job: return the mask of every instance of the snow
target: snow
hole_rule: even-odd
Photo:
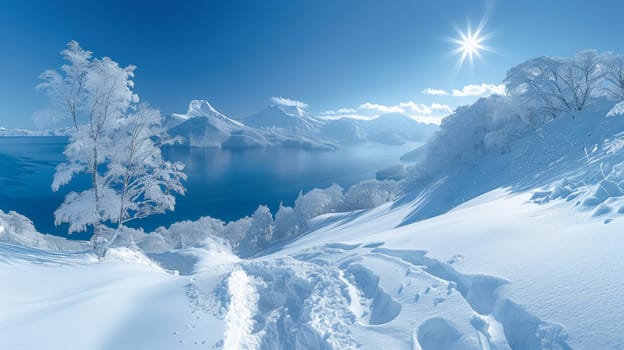
[[[528,192],[517,196],[501,188],[469,201],[446,214],[408,225],[398,226],[413,209],[410,205],[397,207],[387,204],[358,215],[328,214],[313,219],[316,229],[271,254],[248,260],[237,259],[226,246],[216,245],[192,250],[201,259],[192,275],[171,275],[124,250],[115,253],[116,258],[99,263],[89,255],[52,253],[0,243],[0,278],[3,282],[0,294],[0,328],[2,347],[45,347],[113,348],[122,344],[138,344],[151,348],[191,347],[196,341],[225,349],[252,348],[354,348],[358,345],[368,349],[395,348],[456,349],[538,349],[549,344],[578,349],[609,349],[624,345],[624,301],[616,296],[624,287],[624,281],[618,277],[624,265],[621,253],[623,221],[617,219],[607,225],[589,215],[579,215],[571,202],[532,203]],[[38,329],[39,337],[27,337]]]
[[[252,335],[253,327],[255,322],[253,318],[257,311],[258,293],[252,281],[246,273],[242,270],[235,270],[230,275],[227,281],[227,286],[230,299],[227,313],[225,317],[226,329],[224,339],[223,349],[227,350],[246,349],[255,349],[259,344],[259,337]]]
[[[195,147],[214,147],[247,148],[267,147],[270,143],[261,133],[246,126],[240,122],[232,119],[217,111],[208,101],[202,100],[191,100],[186,114],[173,114],[172,118],[176,118],[180,122],[172,123],[169,132],[172,136],[180,136],[184,138],[184,144]]]
[[[149,234],[129,229],[120,233],[120,241],[98,260],[84,242],[72,242],[38,233],[28,219],[14,212],[0,213],[0,348],[97,349],[138,348],[163,349],[203,347],[217,349],[543,349],[624,349],[624,288],[622,248],[624,244],[624,120],[607,116],[616,102],[604,96],[595,96],[548,119],[534,118],[538,112],[522,110],[515,91],[507,96],[492,96],[460,109],[444,120],[438,132],[415,156],[421,161],[408,169],[405,181],[366,181],[344,192],[336,186],[299,195],[294,208],[281,206],[273,222],[269,209],[261,206],[252,217],[226,224],[209,218],[175,224]],[[223,125],[235,126],[217,115],[210,104],[196,103],[189,112],[211,115]],[[550,64],[573,64],[582,54],[571,61],[540,58]],[[513,71],[521,86],[526,73],[521,66]],[[301,117],[301,106],[292,105],[285,113]],[[233,244],[244,239],[248,247]],[[406,192],[396,199],[398,187]],[[205,115],[188,117],[185,123]]]
[[[623,114],[624,114],[624,101],[622,101],[617,104],[608,112],[607,116],[619,116]]]

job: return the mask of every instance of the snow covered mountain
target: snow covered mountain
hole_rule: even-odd
[[[334,140],[342,144],[352,144],[366,141],[367,139],[365,132],[361,129],[361,122],[355,119],[347,118],[341,118],[343,119],[325,121],[319,132],[322,136],[331,140]]]
[[[404,115],[384,115],[374,120],[360,120],[345,118],[338,120],[323,120],[316,118],[301,107],[275,104],[239,120],[229,118],[215,109],[206,100],[193,100],[190,104],[187,114],[172,114],[166,117],[164,123],[171,136],[180,136],[185,140],[184,144],[196,147],[221,147],[225,148],[248,147],[288,147],[310,149],[335,149],[341,144],[352,144],[361,142],[372,141],[387,144],[402,144],[406,142],[424,141],[436,130],[438,126],[418,122]]]
[[[272,106],[250,117],[245,119],[245,123],[229,118],[215,109],[206,100],[192,100],[187,114],[172,114],[167,121],[171,127],[168,132],[172,136],[179,136],[184,140],[183,144],[194,147],[252,148],[265,147],[291,147],[309,149],[334,149],[338,146],[331,141],[322,138],[316,135],[320,122],[306,112],[299,108],[292,109],[287,106]]]
[[[439,127],[433,124],[427,124],[418,122],[408,116],[397,113],[390,113],[388,114],[383,114],[377,118],[367,121],[360,122],[361,127],[366,134],[368,140],[386,144],[401,144],[412,141],[422,142],[427,140]]]
[[[189,108],[186,114],[172,114],[172,120],[180,121],[168,130],[171,136],[181,136],[184,144],[194,147],[215,147],[238,148],[249,148],[266,147],[270,145],[269,141],[259,132],[246,126],[242,123],[232,119],[224,115],[212,107],[208,101],[202,100],[192,100],[189,105]]]
[[[242,121],[247,125],[252,127],[272,130],[277,129],[294,135],[299,134],[313,134],[318,131],[323,122],[313,116],[302,108],[297,106],[290,106],[274,104],[258,112],[243,118]]]
[[[319,134],[329,139],[334,140],[340,143],[355,143],[367,141],[371,141],[385,144],[398,145],[408,142],[425,142],[438,129],[438,125],[421,123],[405,115],[397,113],[391,114],[384,114],[376,118],[368,120],[364,120],[348,118],[343,118],[335,120],[327,120],[320,130]]]

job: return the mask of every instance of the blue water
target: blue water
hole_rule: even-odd
[[[178,197],[175,212],[150,217],[134,223],[148,231],[181,220],[194,220],[202,216],[211,216],[228,222],[250,214],[261,204],[267,204],[274,213],[281,201],[286,205],[292,205],[299,192],[327,186],[336,183],[345,188],[362,180],[374,178],[376,170],[399,163],[399,157],[417,145],[391,146],[372,143],[346,146],[336,151],[314,151],[286,148],[238,150],[202,149],[178,147],[163,149],[165,159],[186,163],[185,171],[188,176],[186,196]],[[0,137],[0,210],[14,210],[31,218],[39,231],[64,236],[66,236],[67,225],[54,226],[53,213],[68,192],[88,187],[88,178],[84,176],[54,194],[50,188],[55,166],[64,160],[62,153],[67,141],[61,137]],[[89,234],[74,234],[72,238],[87,239]]]

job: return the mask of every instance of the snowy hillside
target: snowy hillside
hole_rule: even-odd
[[[618,106],[624,97],[624,85],[616,87],[607,79],[612,56],[583,52],[572,58],[537,58],[509,70],[505,96],[494,95],[460,108],[446,118],[427,144],[409,156],[420,161],[402,173],[404,180],[364,181],[344,191],[337,185],[300,194],[293,207],[281,205],[275,214],[261,205],[252,216],[228,223],[208,217],[178,223],[149,232],[126,228],[100,261],[83,249],[88,243],[72,243],[37,233],[29,220],[14,212],[0,214],[0,348],[93,349],[145,348],[156,349],[210,348],[215,349],[411,349],[423,350],[500,349],[523,350],[624,349],[624,258],[624,118]],[[200,114],[187,118],[206,121],[218,137],[242,126],[200,103]],[[380,175],[400,172],[393,167]]]
[[[502,189],[468,202],[437,218],[398,227],[412,211],[412,205],[396,207],[390,204],[371,211],[321,216],[314,220],[315,229],[272,254],[241,261],[226,248],[213,245],[176,254],[193,254],[198,261],[190,276],[176,276],[136,262],[109,261],[99,264],[87,255],[54,255],[44,252],[0,243],[2,289],[0,322],[1,344],[8,348],[124,348],[133,344],[156,349],[192,348],[198,345],[227,349],[256,348],[415,349],[616,349],[624,344],[623,327],[624,302],[616,296],[624,284],[618,273],[624,266],[621,256],[623,221],[617,220],[605,226],[601,221],[576,214],[570,202],[542,205],[529,203],[530,194],[511,195]],[[35,337],[28,337],[42,328],[51,332]],[[57,327],[72,322],[73,327]]]

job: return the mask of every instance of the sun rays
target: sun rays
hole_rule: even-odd
[[[475,29],[468,23],[465,31],[462,31],[458,26],[454,27],[459,37],[452,38],[448,38],[449,41],[459,46],[451,52],[460,55],[457,64],[457,69],[461,68],[466,60],[467,58],[471,67],[474,63],[475,57],[481,59],[481,51],[492,51],[491,48],[483,44],[487,40],[490,38],[490,34],[482,33],[486,23],[483,18]]]

